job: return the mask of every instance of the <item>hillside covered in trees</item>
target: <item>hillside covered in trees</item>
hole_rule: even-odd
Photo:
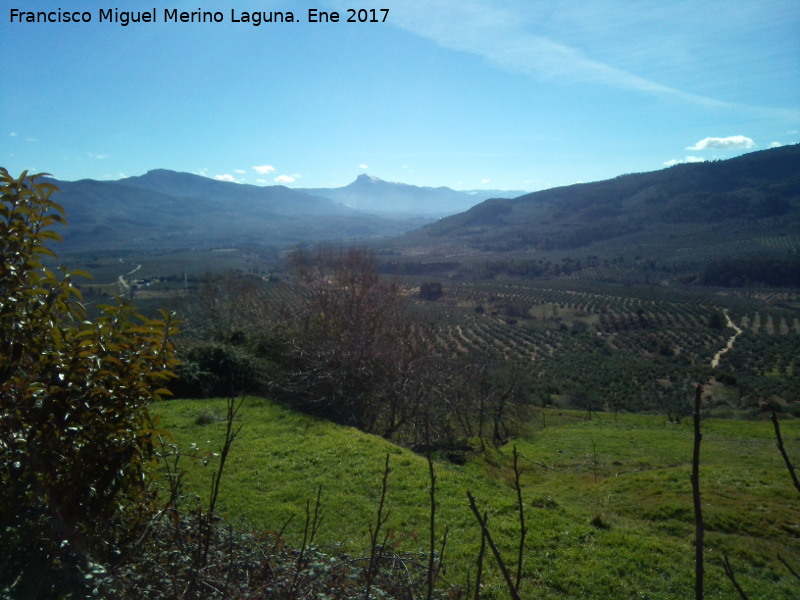
[[[790,263],[789,270],[795,268],[800,244],[800,146],[796,145],[750,153],[729,160],[677,165],[660,171],[620,176],[610,180],[551,189],[511,199],[490,199],[463,213],[449,217],[398,238],[395,243],[384,245],[386,256],[399,255],[398,261],[435,256],[437,260],[457,260],[471,265],[482,260],[494,261],[498,273],[504,273],[501,261],[514,260],[536,263],[560,263],[565,257],[584,266],[596,266],[624,260],[630,266],[637,264],[639,272],[650,270],[649,280],[655,283],[658,271],[689,275],[724,286],[734,278],[772,285],[795,285],[785,269],[776,269],[764,279],[752,276],[763,263],[749,261],[776,258]],[[741,261],[741,274],[731,274],[732,261]]]

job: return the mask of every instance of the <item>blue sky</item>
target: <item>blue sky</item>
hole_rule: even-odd
[[[0,90],[0,164],[16,174],[24,169],[49,172],[61,179],[117,179],[160,167],[260,185],[284,184],[293,187],[333,187],[345,185],[361,173],[417,185],[533,190],[661,168],[679,162],[728,158],[747,152],[800,141],[800,1],[658,1],[394,0],[351,2],[316,0],[169,0],[104,2],[11,0],[0,11],[0,50],[5,68]],[[386,23],[306,23],[307,9],[338,10],[345,20],[348,8],[389,8]],[[10,9],[90,11],[91,23],[10,23]],[[155,8],[159,23],[133,24],[99,23],[98,6],[138,11]],[[233,24],[231,11],[292,11],[299,23]],[[222,23],[163,23],[164,9],[221,11]]]

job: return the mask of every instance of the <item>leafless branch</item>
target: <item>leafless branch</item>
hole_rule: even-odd
[[[774,427],[778,448],[783,458],[796,489],[800,492],[800,482],[790,459],[784,445],[781,434],[779,422],[776,413],[773,411],[771,415],[771,419]]]

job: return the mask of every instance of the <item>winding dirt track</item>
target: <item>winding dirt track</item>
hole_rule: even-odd
[[[120,286],[120,290],[122,294],[126,294],[130,292],[131,285],[125,280],[125,276],[129,276],[141,269],[142,265],[138,264],[137,266],[126,274],[122,274],[118,276],[118,285]]]
[[[737,337],[744,332],[732,320],[729,315],[727,309],[723,310],[728,326],[734,329],[736,333],[730,337],[725,348],[716,353],[711,362],[711,367],[716,368],[718,367],[721,356],[732,348]]]

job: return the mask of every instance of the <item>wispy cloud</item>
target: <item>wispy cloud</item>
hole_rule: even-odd
[[[227,174],[219,174],[214,176],[213,179],[220,181],[227,182],[240,183],[240,181],[236,179],[233,175],[225,173]]]
[[[291,183],[297,180],[296,179],[296,178],[292,176],[284,174],[283,174],[274,178],[274,182],[275,181],[279,183]]]
[[[543,80],[599,84],[657,96],[674,98],[705,107],[735,109],[760,115],[799,119],[799,110],[741,105],[674,88],[607,63],[558,38],[558,33],[549,32],[547,36],[538,24],[546,19],[568,21],[570,11],[578,10],[568,3],[546,10],[531,6],[528,2],[512,2],[502,7],[489,0],[464,0],[456,4],[449,0],[405,0],[402,10],[395,12],[394,22],[402,28],[433,41],[443,47],[480,56],[497,67]],[[442,14],[448,18],[430,18]],[[624,10],[613,6],[607,10]]]
[[[275,171],[275,167],[268,165],[261,165],[259,166],[253,166],[252,169],[261,175],[265,175],[271,172]]]
[[[751,149],[755,147],[755,143],[751,138],[741,135],[722,137],[707,137],[699,141],[692,146],[685,148],[688,150],[698,151],[714,149],[719,150]]]
[[[367,169],[369,168],[368,165],[361,163],[363,164],[359,164],[358,168],[361,169]]]
[[[673,166],[678,164],[693,163],[704,162],[707,160],[704,158],[690,155],[685,157],[682,159],[672,159],[663,163],[665,167],[666,166]]]

